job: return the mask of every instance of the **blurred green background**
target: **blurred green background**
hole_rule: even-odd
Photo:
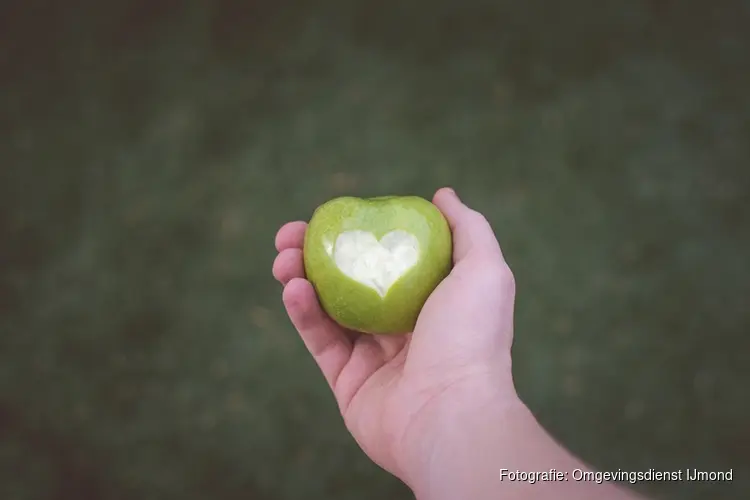
[[[317,205],[336,195],[416,194],[428,197],[441,185],[453,185],[468,203],[488,215],[518,280],[515,374],[524,400],[558,439],[596,467],[611,470],[734,469],[733,484],[664,483],[641,486],[666,498],[750,499],[750,368],[747,355],[750,342],[750,3],[745,1],[607,0],[325,1],[5,1],[0,4],[0,499],[409,499],[408,490],[365,458],[344,429],[329,391],[280,307],[280,289],[271,277],[274,232],[286,220],[308,218]]]

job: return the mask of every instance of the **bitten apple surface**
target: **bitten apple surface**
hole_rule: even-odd
[[[450,271],[452,260],[452,238],[449,226],[442,214],[431,202],[417,196],[387,196],[367,199],[348,197],[335,198],[317,208],[309,223],[305,238],[303,252],[306,276],[314,287],[323,308],[336,322],[349,329],[372,334],[398,334],[412,331],[422,307],[431,293]]]

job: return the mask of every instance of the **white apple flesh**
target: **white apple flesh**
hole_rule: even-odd
[[[381,297],[385,297],[389,289],[400,277],[417,263],[419,259],[419,241],[411,234],[402,230],[391,231],[385,235],[378,241],[372,233],[360,230],[343,232],[338,236],[333,247],[329,252],[337,266],[344,274],[358,282],[375,290]]]

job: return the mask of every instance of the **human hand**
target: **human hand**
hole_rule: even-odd
[[[521,407],[512,382],[510,352],[513,334],[514,280],[490,225],[482,215],[463,204],[451,189],[443,188],[436,193],[433,202],[447,219],[453,234],[453,269],[427,300],[420,314],[413,333],[400,336],[375,336],[347,331],[338,325],[321,309],[313,287],[304,277],[302,252],[306,223],[300,221],[287,223],[276,234],[277,256],[273,265],[273,276],[284,285],[283,301],[290,318],[332,389],[347,427],[360,446],[371,459],[413,488],[429,467],[425,462],[440,444],[439,440],[450,433],[451,420],[458,410],[461,414],[481,413],[489,408]]]

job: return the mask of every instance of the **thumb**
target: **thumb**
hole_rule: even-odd
[[[433,202],[446,218],[453,234],[453,253],[454,265],[469,257],[496,258],[503,260],[501,249],[490,224],[482,214],[466,206],[458,197],[452,188],[442,188],[434,195]]]

